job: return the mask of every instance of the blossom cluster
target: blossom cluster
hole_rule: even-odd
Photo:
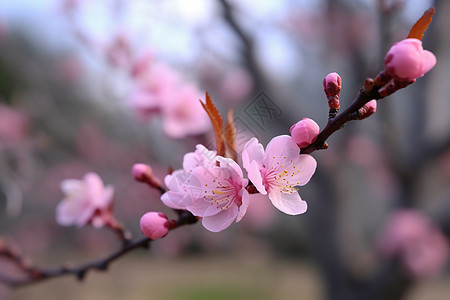
[[[204,133],[211,128],[208,117],[198,100],[200,97],[201,93],[197,86],[191,83],[182,80],[180,74],[166,64],[156,62],[150,53],[146,53],[134,61],[132,68],[132,87],[127,101],[129,105],[137,114],[139,118],[146,120],[156,114],[161,116],[162,124],[165,134],[172,138],[181,138],[191,135],[196,135]]]
[[[245,144],[242,153],[242,166],[246,170],[248,179],[244,177],[242,167],[234,160],[219,155],[214,151],[210,151],[202,145],[197,145],[196,151],[185,154],[183,162],[183,169],[177,170],[165,177],[165,183],[170,191],[162,195],[161,199],[166,206],[176,209],[184,209],[189,211],[194,215],[202,218],[202,223],[205,228],[214,232],[221,231],[230,226],[233,221],[239,222],[245,214],[249,205],[254,201],[262,201],[253,196],[256,192],[266,196],[275,207],[286,214],[295,215],[304,213],[307,209],[307,203],[301,199],[297,187],[305,185],[310,179],[315,171],[317,163],[312,156],[305,154],[300,154],[300,150],[295,140],[291,136],[283,135],[274,138],[269,142],[265,150],[256,138],[253,138]],[[309,139],[308,135],[304,135],[304,140]],[[300,136],[296,136],[297,141]]]
[[[411,209],[404,209],[396,212],[391,215],[388,220],[378,239],[379,248],[381,253],[388,257],[399,257],[405,269],[414,277],[425,277],[434,275],[440,272],[450,257],[450,251],[446,237],[424,214],[419,211]]]
[[[307,184],[316,170],[316,160],[308,154],[301,154],[301,150],[314,143],[319,136],[320,128],[312,119],[304,118],[290,128],[291,136],[283,135],[275,137],[269,142],[266,148],[254,137],[249,140],[243,148],[240,161],[226,157],[199,144],[194,152],[185,154],[182,169],[176,170],[167,175],[164,180],[167,190],[161,188],[162,193],[161,200],[166,206],[178,210],[186,210],[202,220],[203,226],[210,231],[219,232],[230,226],[234,221],[239,222],[244,216],[249,206],[263,200],[258,194],[265,196],[279,210],[290,215],[298,215],[307,211],[307,203],[299,196],[298,187]],[[206,116],[211,113],[203,110],[198,101],[192,102],[196,98],[197,91],[193,86],[185,85],[179,90],[181,81],[177,74],[169,68],[154,62],[151,55],[147,54],[135,62],[132,71],[135,82],[135,91],[130,101],[143,117],[147,117],[156,111],[166,115],[164,125],[167,134],[174,137],[200,133],[210,126]],[[88,173],[83,180],[67,180],[62,183],[62,189],[66,196],[57,209],[57,222],[63,225],[82,225],[91,224],[97,227],[108,226],[113,228],[118,225],[111,212],[112,208],[113,189],[109,186],[105,188],[99,176],[93,173]],[[385,70],[371,83],[381,86],[378,99],[384,97],[384,93],[391,93],[422,76],[435,65],[436,59],[432,53],[423,49],[421,40],[409,38],[393,45],[385,57]],[[170,223],[164,215],[157,213],[145,214],[141,221],[141,229],[145,235],[153,239],[163,237],[169,229]],[[324,77],[323,85],[330,110],[330,120],[336,116],[340,106],[339,102],[342,80],[338,74],[333,72]],[[133,174],[136,180],[146,182],[159,190],[161,183],[153,177],[150,166],[138,164],[133,167]],[[364,103],[348,120],[364,119],[376,112],[377,103],[375,99]]]

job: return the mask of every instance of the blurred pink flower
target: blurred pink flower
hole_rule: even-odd
[[[136,60],[133,62],[132,66],[131,75],[134,77],[138,77],[145,73],[150,67],[153,62],[154,56],[153,52],[146,50],[145,52],[138,56]]]
[[[436,275],[442,270],[449,260],[449,247],[447,238],[445,237],[443,233],[436,229],[431,229],[426,236],[416,243],[411,245],[404,250],[403,259],[405,266],[410,273],[415,277],[424,277]]]
[[[100,177],[95,173],[87,173],[82,180],[72,179],[66,179],[61,182],[61,189],[65,196],[56,208],[56,220],[58,224],[65,226],[76,225],[80,227],[90,223],[97,228],[103,227],[114,219],[111,213],[113,204],[114,191],[113,187],[109,185],[105,187]]]
[[[29,121],[25,114],[18,110],[0,103],[0,140],[4,143],[15,143],[20,141],[26,138],[28,131]]]
[[[161,106],[166,102],[171,102],[174,97],[174,92],[178,87],[180,85],[181,81],[178,75],[174,70],[163,64],[157,63],[150,64],[150,58],[144,58],[139,59],[134,65],[133,74],[133,86],[128,98],[128,103],[141,119],[145,120],[157,113],[161,112]]]
[[[169,137],[176,138],[182,138],[189,135],[195,135],[203,133],[209,130],[211,127],[210,121],[207,114],[200,103],[200,92],[194,85],[186,84],[179,87],[173,95],[165,101],[163,101],[162,108],[163,127],[165,132]]]
[[[390,49],[385,57],[384,61],[387,73],[401,80],[411,81],[421,77],[433,68],[436,63],[436,58],[432,52],[423,49],[422,45],[422,41],[414,38],[408,38],[394,44]]]
[[[299,148],[292,138],[286,135],[274,137],[267,146],[265,153],[263,147],[256,138],[252,138],[244,147],[242,155],[243,165],[248,173],[248,177],[260,193],[264,195],[268,194],[270,200],[275,207],[286,214],[295,215],[306,212],[307,208],[307,203],[301,199],[296,186],[304,186],[310,179],[315,171],[317,163],[311,155],[299,154]]]
[[[168,234],[169,228],[169,222],[167,217],[164,213],[158,212],[148,212],[142,216],[140,220],[140,228],[143,234],[149,238],[153,240],[159,239],[163,237]]]
[[[244,100],[246,96],[250,93],[253,87],[253,81],[251,77],[246,70],[242,69],[236,69],[227,73],[221,81],[220,79],[220,92],[221,98],[233,103]]]
[[[137,85],[130,93],[128,97],[128,103],[135,112],[138,118],[143,121],[147,120],[156,113],[160,111],[159,101],[156,95],[138,86]]]
[[[297,143],[298,147],[303,148],[309,145],[315,141],[320,131],[319,125],[311,119],[307,118],[304,118],[298,122],[291,127],[290,130],[293,142]]]
[[[134,78],[134,86],[130,94],[128,101],[130,105],[141,119],[145,120],[157,113],[162,117],[163,129],[168,136],[174,138],[182,138],[189,135],[195,135],[203,133],[209,130],[211,126],[207,114],[202,107],[200,103],[201,91],[193,84],[182,82],[179,74],[169,67],[163,64],[151,63],[151,58],[143,59],[142,62],[136,63],[133,70]]]
[[[115,67],[122,68],[129,68],[131,63],[131,52],[129,38],[126,33],[120,32],[113,39],[110,44],[106,46],[105,53],[107,59],[110,64]]]
[[[166,93],[170,93],[173,89],[181,84],[181,79],[179,74],[173,69],[166,64],[153,62],[154,63],[146,62],[148,63],[142,62],[143,65],[139,67],[140,69],[136,74],[134,78],[135,82],[138,86],[146,91],[154,94],[160,99],[164,98]]]
[[[430,225],[428,219],[420,212],[413,210],[400,210],[390,216],[380,237],[379,242],[380,250],[386,255],[390,256],[402,251],[404,247],[412,243],[419,241],[423,236],[427,234]]]
[[[207,150],[203,145],[197,145],[196,151],[185,155],[183,163],[183,169],[176,171],[164,178],[169,191],[162,195],[161,199],[165,205],[175,209],[185,209],[189,211],[194,215],[203,218],[202,223],[205,228],[213,232],[221,231],[229,227],[235,218],[238,223],[245,214],[248,204],[248,193],[245,188],[248,182],[243,176],[242,170],[237,163],[230,159],[215,155],[215,152]]]
[[[411,275],[417,277],[430,276],[438,273],[445,265],[449,258],[449,248],[447,240],[443,234],[436,227],[432,225],[429,219],[419,211],[411,210],[401,210],[393,214],[388,221],[378,240],[378,245],[381,253],[389,257],[399,255],[405,268],[409,271]]]

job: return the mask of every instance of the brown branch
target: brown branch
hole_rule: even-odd
[[[223,9],[223,18],[228,24],[241,41],[243,45],[242,54],[243,54],[244,62],[248,70],[251,74],[253,78],[254,82],[254,90],[257,91],[262,89],[266,85],[264,76],[256,58],[255,51],[256,45],[254,41],[250,36],[242,27],[238,22],[234,14],[234,7],[226,0],[218,0]]]
[[[320,132],[315,142],[300,150],[302,154],[309,154],[317,150],[323,149],[327,148],[326,140],[335,132],[339,130],[344,127],[346,123],[352,120],[355,120],[355,115],[358,114],[358,110],[362,107],[368,102],[374,99],[377,100],[384,97],[379,93],[380,86],[375,86],[369,91],[363,88],[360,91],[358,96],[348,108],[344,111],[335,117],[328,120],[326,127]]]
[[[124,242],[121,248],[101,259],[95,260],[75,267],[64,266],[52,269],[42,269],[35,267],[30,267],[25,271],[29,277],[23,278],[11,278],[4,274],[0,273],[0,281],[7,285],[15,288],[40,282],[50,279],[60,277],[67,275],[73,275],[80,281],[85,278],[86,274],[90,271],[94,270],[101,271],[106,271],[111,263],[128,253],[140,248],[148,248],[152,240],[146,237],[141,237],[141,238],[131,241]],[[170,230],[186,225],[197,223],[197,218],[187,211],[177,210],[178,218],[171,227]]]

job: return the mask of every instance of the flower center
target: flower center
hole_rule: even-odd
[[[210,205],[216,205],[217,209],[225,210],[229,208],[234,204],[240,206],[242,203],[238,196],[239,191],[242,187],[237,186],[228,180],[220,180],[214,177],[213,184],[211,188],[205,183],[205,195],[203,196],[204,200],[210,203]]]

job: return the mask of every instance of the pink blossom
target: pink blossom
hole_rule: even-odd
[[[133,63],[132,66],[131,75],[134,77],[138,77],[145,73],[150,67],[154,59],[154,55],[152,51],[147,50],[139,56]]]
[[[443,233],[436,229],[432,229],[428,234],[415,244],[412,244],[404,250],[403,257],[403,262],[407,270],[415,277],[426,277],[438,274],[445,266],[449,259],[449,247],[447,239]]]
[[[303,148],[309,145],[315,141],[320,131],[320,127],[316,122],[311,119],[307,118],[303,118],[303,119],[293,125],[290,129],[291,136],[294,142],[297,143],[298,147]]]
[[[414,38],[408,38],[394,44],[390,49],[385,57],[384,61],[387,73],[401,80],[411,81],[421,77],[433,68],[436,63],[436,58],[432,52],[423,49],[422,45],[422,41]]]
[[[430,225],[428,220],[424,215],[417,211],[413,210],[401,210],[390,216],[382,233],[379,240],[379,245],[382,252],[388,256],[400,252],[404,246],[418,241],[423,236],[427,234],[428,228]]]
[[[286,214],[295,215],[306,212],[307,208],[307,203],[301,199],[296,186],[304,186],[310,179],[315,171],[317,163],[311,155],[299,154],[299,148],[293,139],[286,135],[273,138],[266,147],[266,152],[256,138],[252,138],[245,146],[242,154],[243,164],[248,173],[248,177],[260,193],[265,195],[268,194],[270,200],[275,207]]]
[[[430,221],[427,217],[418,211],[412,210],[403,210],[393,214],[388,221],[378,240],[379,247],[382,253],[388,257],[396,255],[400,256],[402,262],[405,268],[409,271],[411,275],[417,277],[428,276],[436,274],[444,267],[449,258],[449,247],[445,236]]]
[[[182,82],[178,75],[174,70],[163,64],[157,63],[150,64],[150,61],[145,61],[143,57],[143,62],[136,63],[133,85],[128,101],[129,105],[133,108],[139,117],[144,120],[161,111],[161,106],[166,102],[171,102],[174,98],[175,94],[174,92]]]
[[[111,42],[105,49],[105,53],[108,60],[111,65],[120,68],[125,68],[129,67],[131,55],[130,45],[129,38],[126,33],[118,33]]]
[[[157,95],[153,94],[146,90],[140,87],[135,87],[135,89],[130,92],[128,99],[128,104],[132,107],[136,114],[138,118],[144,121],[148,120],[152,116],[160,111],[159,101],[158,100]]]
[[[140,220],[140,228],[143,234],[149,238],[153,240],[159,239],[163,237],[168,233],[170,225],[168,219],[166,215],[160,212],[148,212],[142,216]]]
[[[163,100],[161,107],[162,109],[163,127],[165,132],[169,137],[176,138],[182,138],[189,135],[195,135],[203,133],[209,130],[211,127],[210,121],[207,114],[200,103],[200,99],[201,93],[196,86],[189,84],[185,84],[178,87],[178,89],[173,91],[173,93]]]
[[[195,135],[203,133],[209,130],[211,126],[207,114],[204,110],[199,101],[202,94],[194,84],[184,83],[177,72],[164,64],[150,63],[149,58],[136,66],[134,72],[134,85],[130,94],[128,102],[140,118],[144,120],[157,113],[162,117],[163,129],[168,136],[174,138],[182,138],[189,135]]]
[[[76,225],[80,227],[85,225],[91,222],[97,228],[102,227],[108,223],[113,217],[111,213],[113,202],[114,191],[113,187],[109,185],[105,187],[100,177],[95,173],[87,173],[82,180],[72,179],[66,179],[61,182],[61,189],[65,195],[64,199],[59,203],[56,209],[56,221],[61,225],[67,226]]]
[[[235,218],[238,223],[245,214],[248,206],[248,193],[245,188],[249,180],[243,178],[243,174],[241,169],[237,163],[230,159],[219,156],[213,151],[209,151],[203,145],[197,145],[196,151],[185,155],[183,162],[183,169],[176,171],[164,178],[169,191],[162,195],[161,199],[165,205],[175,209],[185,209],[189,211],[194,215],[203,218],[202,223],[205,228],[211,231],[216,232],[221,231],[230,226]]]

